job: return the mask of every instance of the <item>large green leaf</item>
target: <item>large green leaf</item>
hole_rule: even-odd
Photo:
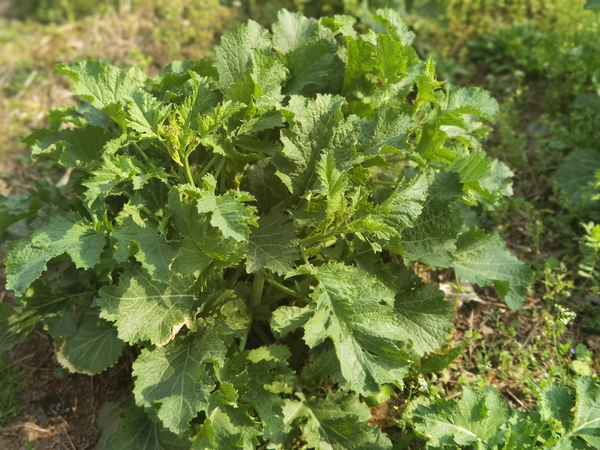
[[[112,256],[119,262],[123,263],[132,255],[146,269],[153,280],[166,282],[169,278],[171,265],[179,250],[177,246],[172,243],[167,242],[164,235],[159,234],[158,229],[158,225],[147,222],[137,222],[131,216],[126,218],[123,222],[113,229],[111,236],[116,240],[115,251]]]
[[[234,450],[238,449],[249,450],[255,450],[259,443],[257,437],[262,434],[259,424],[252,419],[248,406],[238,403],[238,395],[234,388],[228,383],[223,383],[217,391],[210,395],[207,411],[207,418],[196,436],[191,450]]]
[[[304,341],[312,348],[329,338],[333,341],[341,366],[342,373],[352,389],[367,394],[376,392],[381,384],[390,383],[400,384],[408,365],[406,356],[400,349],[400,341],[408,337],[401,328],[393,311],[394,293],[378,280],[360,269],[337,263],[331,263],[309,270],[319,281],[319,287],[312,296],[314,300],[310,305],[304,308],[293,308],[281,307],[274,312],[271,324],[276,333],[285,334],[301,324],[304,328]],[[288,326],[291,320],[294,326]]]
[[[112,324],[100,318],[97,310],[90,310],[82,319],[73,335],[64,337],[56,354],[58,361],[72,372],[84,373],[90,375],[99,373],[117,362],[122,352],[125,343],[117,337],[117,330]]]
[[[286,66],[290,71],[290,76],[284,92],[289,95],[302,94],[309,95],[313,92],[328,92],[328,86],[333,86],[343,80],[343,62],[336,54],[338,47],[332,32],[314,19],[305,17],[300,13],[291,13],[282,9],[278,14],[278,20],[273,26],[273,48],[281,53]]]
[[[466,87],[458,90],[451,90],[448,95],[443,109],[453,113],[473,115],[486,120],[493,122],[496,115],[499,109],[498,102],[486,91],[478,87]]]
[[[31,146],[32,156],[49,156],[62,165],[79,169],[89,170],[98,167],[107,150],[105,146],[111,138],[111,132],[107,129],[89,125],[83,128],[67,129],[56,131],[52,131],[45,129],[38,130],[22,141]]]
[[[576,384],[577,392],[575,412],[571,428],[565,438],[578,436],[586,440],[591,447],[600,448],[600,389],[593,378],[589,377],[580,377]]]
[[[238,265],[248,248],[248,243],[231,238],[224,238],[222,230],[210,226],[211,214],[200,213],[197,203],[197,197],[202,195],[196,190],[189,191],[185,186],[179,189],[173,189],[169,194],[168,206],[173,225],[182,236],[181,250],[173,263],[172,270],[184,276],[202,277],[205,281],[215,270]],[[232,214],[225,213],[235,228],[232,233],[249,233],[248,225],[238,221],[234,210]],[[222,214],[218,213],[215,222],[226,228],[229,226],[227,219],[221,220]],[[254,217],[247,210],[245,216]]]
[[[284,426],[283,408],[285,403],[279,394],[291,394],[295,381],[294,373],[288,366],[285,360],[290,358],[291,354],[288,348],[283,346],[272,345],[250,351],[247,358],[251,363],[247,368],[248,381],[240,392],[241,398],[252,405],[256,410],[260,412],[259,416],[265,425],[264,437],[270,437]]]
[[[98,109],[102,109],[106,106],[112,103],[119,103],[123,99],[130,98],[137,89],[143,86],[146,78],[141,70],[133,68],[127,71],[111,66],[106,67],[96,61],[81,61],[71,64],[60,64],[55,67],[55,72],[66,75],[73,79],[76,83],[75,93],[89,101]]]
[[[43,204],[41,200],[32,196],[30,192],[20,195],[15,195],[8,197],[0,196],[0,238],[9,227],[20,220],[34,216]]]
[[[158,137],[159,126],[165,121],[170,110],[168,107],[163,107],[153,95],[144,90],[137,90],[127,101],[128,106],[127,125],[131,128],[138,134],[139,138],[148,139],[153,139]]]
[[[426,200],[428,187],[426,176],[421,175],[410,181],[402,180],[391,195],[377,207],[377,218],[387,225],[393,228],[398,232],[405,229],[413,226],[418,218],[422,213],[423,205]]]
[[[132,344],[146,340],[158,345],[164,345],[173,339],[182,327],[190,322],[194,297],[191,280],[184,278],[174,277],[169,283],[165,283],[153,280],[146,270],[136,265],[127,265],[124,273],[120,275],[118,286],[108,286],[101,289],[98,304],[101,309],[101,317],[115,323],[120,338]]]
[[[444,294],[434,283],[423,283],[417,275],[410,269],[395,269],[394,273],[397,290],[394,309],[404,333],[412,340],[414,351],[421,355],[434,351],[443,345],[453,326],[452,320],[455,314],[454,304],[445,300]]]
[[[219,74],[219,85],[223,91],[228,90],[232,85],[243,77],[251,62],[252,49],[258,49],[263,50],[270,47],[270,39],[269,32],[257,23],[250,20],[247,24],[237,28],[226,34],[221,40],[221,44],[216,46],[215,50],[217,57],[217,67]]]
[[[127,136],[133,142],[143,139],[154,139],[158,137],[158,128],[166,118],[169,112],[169,107],[165,107],[150,93],[144,89],[147,77],[142,71],[136,68],[125,70],[112,66],[104,66],[96,61],[81,61],[70,64],[60,64],[55,67],[55,72],[69,76],[76,82],[75,93],[87,100],[95,107],[103,111],[110,117],[126,132],[128,127],[136,133]],[[107,149],[114,151],[118,149],[126,139],[122,143],[118,137]]]
[[[215,195],[216,181],[212,175],[207,175],[204,179],[204,184],[203,189],[199,194],[194,190],[189,190],[185,192],[193,198],[197,198],[197,207],[200,214],[211,214],[210,222],[212,226],[220,230],[225,238],[231,238],[239,242],[247,241],[250,233],[249,225],[257,226],[256,220],[254,216],[256,209],[243,203],[255,200],[253,196],[243,191],[229,191],[222,195]]]
[[[326,212],[328,216],[344,215],[344,197],[349,183],[346,175],[337,169],[334,153],[330,151],[323,153],[323,154],[316,167],[316,171],[318,175],[319,183],[317,190],[320,194],[326,198]]]
[[[327,148],[335,136],[335,129],[341,118],[340,108],[344,99],[340,96],[318,95],[315,100],[299,99],[289,106],[293,115],[293,121],[291,127],[281,131],[281,140],[285,147],[271,160],[277,169],[277,174],[293,195],[300,196],[316,181],[316,166],[323,149]]]
[[[259,419],[265,424],[264,435],[267,439],[280,430],[284,425],[284,417],[283,413],[284,401],[279,394],[292,394],[295,381],[294,373],[288,366],[286,362],[291,356],[289,349],[285,346],[274,344],[241,353],[233,361],[226,361],[224,369],[220,371],[220,378],[223,383],[231,383],[236,389],[241,400],[252,405],[259,414]]]
[[[585,149],[572,152],[566,157],[556,173],[555,177],[558,188],[566,194],[567,200],[570,207],[577,209],[583,209],[592,214],[598,210],[599,202],[592,200],[592,195],[599,193],[595,185],[597,181],[596,173],[600,168],[600,150]]]
[[[301,12],[292,13],[284,9],[278,12],[278,20],[273,26],[273,48],[282,54],[286,54],[295,50],[303,46],[312,44],[323,41],[335,42],[332,32],[320,24],[318,20],[305,17]]]
[[[18,300],[23,307],[21,319],[25,319],[25,323],[30,322],[34,323],[42,320],[50,335],[55,338],[74,335],[78,330],[79,315],[88,308],[97,293],[96,289],[88,286],[75,287],[80,283],[77,278],[70,280],[68,274],[59,275],[65,286],[61,289],[57,288],[51,289],[47,280],[41,280],[35,283]]]
[[[17,295],[21,295],[47,268],[46,264],[51,259],[67,253],[77,268],[90,269],[100,262],[100,256],[105,244],[105,237],[87,220],[75,213],[62,213],[52,217],[47,221],[32,235],[30,240],[21,240],[10,253],[6,261],[7,283],[7,289],[14,289]]]
[[[99,198],[105,201],[107,196],[121,194],[125,186],[131,185],[134,190],[140,190],[150,179],[157,178],[162,181],[166,181],[166,174],[162,168],[152,168],[148,169],[143,163],[133,158],[121,155],[113,156],[109,155],[104,157],[100,167],[91,171],[91,176],[81,184],[86,187],[85,197],[89,208]]]
[[[337,382],[340,387],[345,385],[345,380],[341,372],[340,362],[336,355],[335,350],[332,346],[322,346],[311,351],[311,356],[308,363],[303,367],[301,377],[303,385],[309,389],[315,390],[321,388],[324,384],[330,382],[336,384]]]
[[[157,413],[165,427],[176,433],[183,433],[188,427],[188,422],[208,406],[207,398],[215,385],[204,363],[224,358],[226,349],[216,334],[212,333],[206,335],[199,339],[190,338],[185,340],[177,340],[162,347],[157,347],[150,349],[144,349],[133,365],[133,375],[136,379],[134,390],[137,405],[151,407],[161,405]]]
[[[302,437],[307,441],[308,447],[317,450],[391,450],[392,445],[387,436],[374,427],[368,426],[368,421],[371,417],[370,411],[365,404],[360,402],[356,395],[345,393],[341,391],[331,392],[323,399],[310,398],[299,401],[288,399],[284,409],[285,419],[285,428],[271,439],[268,448],[273,449],[289,448],[295,436],[299,436],[298,427],[302,423]]]
[[[378,252],[387,247],[397,252],[398,241],[404,230],[414,225],[421,214],[427,195],[428,184],[425,176],[420,175],[409,182],[404,178],[393,191],[381,190],[382,195],[388,196],[380,204],[367,209],[364,213],[357,215],[358,219],[351,223],[349,229],[357,234],[359,238],[369,241],[374,250]]]
[[[397,26],[403,22],[396,12],[389,11],[380,11],[379,20],[389,26],[389,34],[377,34],[373,33],[362,35],[357,37],[347,36],[346,41],[348,53],[348,59],[342,91],[349,101],[351,111],[366,117],[371,115],[374,109],[381,105],[396,101],[402,101],[410,88],[410,82],[403,86],[404,81],[409,80],[409,67],[413,65],[415,60],[414,51],[404,44],[408,39],[406,33]]]
[[[250,237],[248,251],[246,255],[246,268],[249,273],[255,272],[263,268],[269,269],[273,272],[283,275],[291,270],[295,260],[299,259],[301,255],[296,236],[296,229],[293,222],[289,221],[288,216],[276,209],[272,209],[270,213],[262,216],[258,221],[258,229],[253,231]]]
[[[370,156],[377,155],[383,146],[387,146],[401,150],[406,150],[408,147],[408,139],[409,129],[411,122],[410,116],[394,108],[383,106],[374,111],[373,115],[360,121],[360,136],[357,147],[358,151]]]
[[[189,325],[191,330],[185,338],[178,338],[164,346],[144,349],[133,366],[134,370],[133,375],[137,377],[134,390],[136,401],[139,405],[159,407],[158,416],[166,427],[178,433],[186,429],[188,422],[202,410],[208,410],[208,396],[215,384],[210,374],[213,370],[208,365],[223,367],[229,346],[234,343],[233,339],[240,336],[248,328],[248,317],[244,303],[231,291],[215,291],[203,295],[193,321]]]
[[[390,8],[383,9],[378,9],[373,17],[374,20],[384,25],[388,33],[397,41],[404,45],[410,45],[415,37],[415,34],[411,31],[406,23],[402,19],[398,11]]]
[[[35,229],[41,224],[38,222],[48,216],[49,212],[59,208],[65,207],[67,199],[61,189],[57,188],[56,186],[45,179],[40,179],[35,182],[34,186],[30,187],[26,193],[21,195],[13,195],[8,197],[0,196],[0,238],[9,239],[20,238],[32,228]],[[21,227],[17,226],[6,235],[4,234],[10,226],[24,219],[32,219],[27,221],[27,227]]]
[[[462,397],[458,402],[439,399],[434,403],[428,406],[420,405],[412,412],[412,423],[416,430],[422,435],[428,438],[428,442],[433,446],[453,445],[464,446],[476,444],[479,440],[485,443],[496,435],[499,430],[506,422],[508,410],[506,404],[502,401],[494,388],[489,387],[480,394],[470,388],[464,388]]]
[[[407,263],[414,261],[421,261],[433,267],[448,267],[452,261],[452,255],[456,249],[457,236],[462,226],[462,220],[459,213],[453,205],[454,201],[463,193],[458,174],[438,172],[434,181],[429,188],[427,198],[423,205],[423,212],[417,219],[413,227],[403,231],[401,243],[401,251]]]
[[[157,423],[140,407],[133,405],[125,409],[121,409],[121,404],[109,402],[103,405],[100,411],[98,419],[98,427],[102,434],[97,449],[102,450],[190,450],[191,437],[189,432],[177,434],[171,432]]]
[[[477,228],[473,228],[460,235],[457,244],[457,248],[451,265],[460,276],[474,283],[482,285],[489,285],[493,283],[496,290],[501,299],[506,301],[507,305],[513,310],[517,310],[526,298],[526,290],[532,280],[532,272],[527,264],[520,261],[508,251],[505,243],[497,233],[487,235]]]

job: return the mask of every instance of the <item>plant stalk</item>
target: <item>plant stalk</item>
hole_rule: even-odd
[[[204,168],[199,175],[198,178],[201,180],[206,174],[218,159],[218,157],[221,155],[215,154],[211,160],[209,162]]]
[[[329,238],[334,236],[338,234],[338,230],[333,230],[325,234],[321,233],[321,234],[308,238],[302,239],[300,240],[300,244],[305,247],[307,247],[315,243]]]
[[[251,296],[250,305],[251,308],[258,306],[261,302],[265,279],[264,275],[260,274],[256,274],[254,277]]]
[[[244,351],[252,325],[253,320],[252,316],[254,307],[259,306],[261,301],[265,280],[264,275],[260,274],[256,274],[254,277],[249,307],[249,321],[248,326],[244,335],[239,345],[240,351]]]
[[[269,277],[270,278],[266,278],[266,282],[270,285],[284,293],[285,293],[295,298],[299,299],[303,299],[297,292],[287,287],[273,279]]]
[[[149,159],[145,153],[137,143],[133,143],[133,145],[140,154],[145,162],[147,163],[149,160]]]
[[[190,169],[188,158],[186,155],[183,159],[183,168],[186,179],[188,183],[195,187],[195,185]]]

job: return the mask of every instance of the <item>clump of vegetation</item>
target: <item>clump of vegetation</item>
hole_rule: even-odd
[[[120,414],[102,415],[104,449],[149,436],[184,447],[215,448],[238,445],[283,448],[301,437],[313,448],[326,440],[335,448],[391,448],[390,439],[368,424],[370,414],[358,395],[375,396],[385,384],[401,387],[415,361],[444,344],[455,308],[435,285],[422,282],[410,267],[415,262],[453,270],[472,283],[494,286],[499,297],[515,310],[523,303],[532,276],[528,267],[510,254],[500,236],[465,226],[457,204],[497,206],[510,193],[511,171],[481,149],[498,103],[480,88],[455,88],[437,81],[433,61],[421,61],[410,45],[414,36],[393,10],[379,10],[375,18],[388,32],[357,34],[350,16],[314,20],[283,10],[271,33],[252,21],[224,36],[216,50],[217,60],[172,62],[153,79],[136,68],[125,70],[91,61],[57,65],[55,71],[71,78],[82,101],[77,106],[51,111],[51,126],[27,137],[34,158],[49,158],[71,174],[63,189],[40,181],[24,195],[0,199],[3,231],[14,226],[27,227],[32,235],[12,244],[6,261],[7,287],[16,291],[18,309],[0,303],[0,342],[4,347],[23,339],[40,320],[54,339],[59,362],[71,371],[95,374],[116,363],[126,346],[139,353],[133,365],[135,406],[119,402]]]

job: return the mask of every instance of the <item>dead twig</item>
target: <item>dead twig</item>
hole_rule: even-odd
[[[25,428],[31,429],[39,432],[46,433],[46,434],[51,433],[51,431],[40,427],[32,423],[28,422],[21,425]]]
[[[463,391],[460,391],[444,398],[447,400],[448,400],[456,398],[462,395],[463,393]]]
[[[72,450],[77,450],[73,443],[65,427],[65,428],[62,428],[62,430],[66,436],[72,448]],[[63,418],[63,422],[67,425],[66,420],[65,422]]]
[[[525,404],[509,389],[507,387],[506,391],[511,397],[514,400],[518,403],[521,407],[526,408]]]
[[[29,359],[35,356],[35,354],[31,354],[12,362],[7,368],[10,368],[17,365],[21,362],[25,360]]]
[[[524,343],[523,344],[523,348],[526,348],[529,343],[533,338],[537,332],[537,331],[539,328],[539,327],[538,323],[535,323],[532,329],[528,335]]]
[[[472,309],[470,314],[469,321],[469,330],[472,334],[473,330],[474,314],[474,309]],[[473,358],[472,357],[472,347],[470,344],[469,349],[469,359]]]

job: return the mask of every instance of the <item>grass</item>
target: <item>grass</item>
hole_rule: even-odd
[[[4,431],[5,424],[10,421],[24,419],[20,416],[26,405],[17,399],[21,386],[19,381],[24,374],[17,373],[15,369],[11,366],[9,361],[3,352],[0,356],[0,432]]]

